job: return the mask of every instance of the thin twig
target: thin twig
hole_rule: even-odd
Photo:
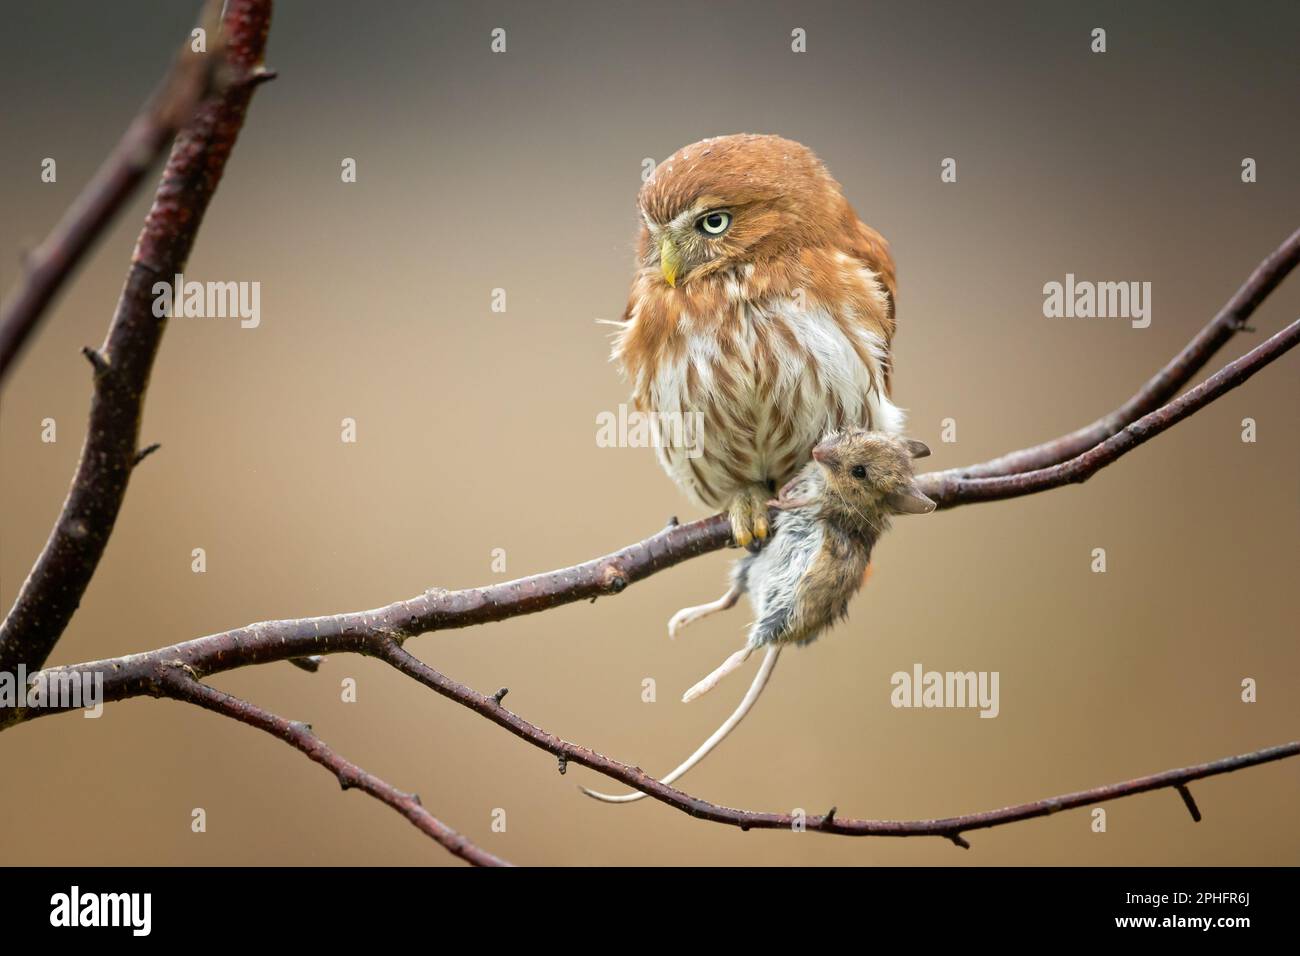
[[[34,670],[45,662],[77,608],[107,545],[137,460],[140,422],[147,385],[167,319],[153,315],[153,284],[183,270],[205,212],[238,135],[254,88],[262,78],[261,66],[270,19],[271,0],[230,0],[226,8],[222,40],[232,80],[202,103],[176,139],[133,256],[131,267],[104,344],[97,352],[90,420],[78,467],[62,510],[41,554],[0,627],[0,671],[13,671],[21,663]]]
[[[225,693],[202,683],[189,674],[183,666],[165,667],[161,673],[161,686],[165,695],[176,700],[190,703],[257,728],[283,740],[332,773],[344,790],[356,788],[388,805],[454,855],[477,866],[507,866],[512,865],[479,847],[463,835],[444,824],[425,809],[417,795],[404,793],[342,757],[317,737],[309,724],[289,721],[270,713],[249,702]]]
[[[1194,798],[1189,789],[1185,783],[1181,782],[1175,786],[1178,792],[1190,814],[1194,822],[1201,822],[1202,816]]]
[[[195,53],[186,41],[161,85],[128,128],[125,134],[44,242],[27,257],[21,282],[0,306],[0,386],[7,377],[18,354],[39,323],[49,305],[91,247],[125,205],[211,86],[224,53],[217,32],[220,3],[216,0],[205,0],[199,24],[214,41],[207,53]]]

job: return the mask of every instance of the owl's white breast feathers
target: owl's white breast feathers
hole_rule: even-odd
[[[903,428],[903,414],[884,392],[887,345],[869,325],[860,321],[837,321],[826,308],[799,295],[749,302],[743,298],[743,278],[726,278],[731,320],[679,314],[677,327],[685,342],[677,357],[667,356],[642,374],[649,377],[635,383],[639,392],[648,395],[651,408],[660,413],[703,412],[702,448],[694,456],[664,443],[659,449],[660,460],[672,477],[706,507],[724,507],[735,492],[749,484],[781,484],[807,461],[812,447],[829,430],[854,424],[897,433]]]

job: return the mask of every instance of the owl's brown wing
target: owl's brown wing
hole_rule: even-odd
[[[877,274],[888,298],[888,314],[881,332],[885,340],[887,356],[884,372],[886,394],[890,394],[892,382],[892,340],[896,326],[895,306],[896,278],[895,265],[887,242],[881,234],[858,219],[855,234],[851,237],[848,252]]]
[[[851,239],[849,253],[877,273],[887,293],[890,306],[891,336],[893,331],[894,309],[894,300],[896,288],[895,264],[890,253],[887,241],[874,229],[858,220],[856,234]]]

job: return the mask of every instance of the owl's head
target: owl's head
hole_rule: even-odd
[[[792,253],[803,247],[829,245],[857,221],[839,186],[818,158],[805,145],[773,135],[737,134],[702,140],[679,150],[657,167],[640,191],[637,201],[643,222],[640,250],[642,268],[658,267],[669,286],[698,279],[725,268]]]

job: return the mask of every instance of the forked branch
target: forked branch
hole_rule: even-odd
[[[20,663],[32,669],[41,667],[67,627],[100,561],[124,499],[130,475],[140,457],[139,436],[145,393],[167,318],[153,315],[153,283],[183,270],[204,215],[238,135],[254,88],[268,75],[261,67],[272,6],[268,0],[229,0],[220,37],[231,76],[222,89],[205,99],[176,139],[135,250],[128,275],[103,346],[84,351],[93,368],[94,388],[89,423],[78,466],[62,510],[41,554],[0,627],[0,671],[14,671]],[[53,278],[66,277],[68,269],[52,269]]]
[[[218,31],[220,2],[206,0],[199,25],[214,41],[205,54],[193,51],[188,43],[182,48],[163,83],[128,128],[124,136],[47,238],[24,259],[24,274],[17,288],[0,304],[0,386],[4,382],[26,340],[31,336],[53,299],[92,246],[104,232],[190,117],[203,97],[225,80],[218,66],[224,62],[223,35]]]

